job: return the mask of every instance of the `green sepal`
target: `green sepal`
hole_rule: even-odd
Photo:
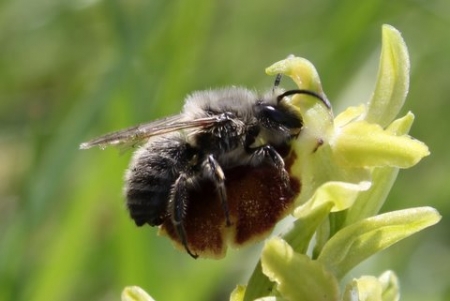
[[[378,213],[385,201],[397,177],[399,170],[397,167],[379,167],[372,170],[372,180],[373,184],[369,190],[360,192],[357,199],[349,209],[346,215],[345,226],[374,215]],[[414,115],[409,111],[405,116],[394,121],[386,130],[390,133],[400,136],[408,133],[414,120]]]
[[[281,296],[288,300],[317,301],[333,301],[338,299],[340,293],[337,279],[320,262],[312,260],[306,255],[295,252],[288,243],[279,238],[273,238],[266,242],[261,258],[262,270],[269,278],[277,284],[277,290]]]
[[[338,279],[341,279],[344,275],[358,264],[372,255],[417,232],[438,222],[441,217],[435,209],[430,207],[419,207],[385,213],[359,221],[340,230],[325,244],[318,258]]]
[[[378,124],[372,124],[365,121],[356,121],[346,125],[340,129],[339,133],[331,143],[333,151],[334,160],[343,166],[364,167],[372,167],[387,166],[404,168],[408,168],[416,164],[424,157],[430,154],[425,144],[406,135],[399,136],[389,131],[385,130]]]
[[[409,77],[410,65],[407,47],[399,31],[389,25],[383,25],[382,30],[382,44],[380,62],[376,86],[372,98],[369,103],[364,119],[370,123],[376,123],[384,127],[391,123],[398,114],[403,105],[407,95],[409,87]]]

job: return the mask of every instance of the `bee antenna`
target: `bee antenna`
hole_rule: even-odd
[[[278,87],[280,84],[282,78],[282,74],[280,73],[279,72],[276,76],[274,83],[274,88]]]
[[[331,105],[327,98],[315,92],[309,90],[301,89],[295,89],[293,90],[289,90],[277,96],[277,101],[280,102],[284,97],[297,94],[304,94],[312,96],[318,99],[329,109],[331,109]]]

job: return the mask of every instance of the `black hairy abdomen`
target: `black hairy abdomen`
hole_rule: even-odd
[[[135,221],[136,225],[141,226],[147,223],[152,226],[156,226],[162,224],[167,215],[167,208],[172,187],[178,176],[183,164],[186,164],[187,144],[179,140],[166,138],[163,137],[144,146],[144,149],[137,152],[133,161],[127,173],[125,190],[127,205],[131,218]]]

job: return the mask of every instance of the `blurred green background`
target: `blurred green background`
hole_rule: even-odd
[[[157,237],[154,227],[136,228],[125,210],[122,194],[122,177],[131,153],[120,154],[116,149],[78,151],[79,143],[98,135],[166,115],[179,112],[184,96],[191,91],[229,85],[241,85],[260,90],[271,88],[274,79],[263,74],[266,67],[290,54],[309,58],[318,69],[326,92],[337,114],[344,106],[368,101],[374,84],[379,56],[381,24],[388,23],[400,30],[409,48],[412,66],[410,95],[403,111],[412,110],[417,116],[411,134],[429,145],[432,154],[411,170],[402,171],[383,211],[425,205],[435,206],[444,217],[438,225],[398,244],[365,263],[349,275],[378,274],[387,269],[394,269],[400,277],[403,300],[450,300],[450,238],[447,214],[450,210],[449,155],[450,108],[447,102],[450,94],[450,2],[446,0],[350,1],[304,1],[282,0],[278,1],[140,0],[70,0],[3,0],[0,6],[0,300],[118,300],[124,285],[140,285],[157,300],[226,300],[237,283],[245,283],[256,261],[261,244],[231,253],[222,261],[195,260],[174,249],[168,239]]]

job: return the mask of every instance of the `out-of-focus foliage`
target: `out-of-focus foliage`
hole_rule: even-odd
[[[450,242],[447,230],[450,226],[445,217],[450,212],[449,157],[446,130],[450,128],[450,110],[446,104],[450,89],[448,78],[450,63],[450,4],[447,0],[353,1],[251,1],[75,0],[71,1],[41,0],[5,0],[0,5],[0,300],[118,300],[125,285],[139,285],[157,300],[226,300],[238,281],[244,284],[258,257],[258,246],[232,252],[222,261],[194,260],[174,249],[169,241],[156,236],[156,229],[135,227],[128,218],[121,193],[122,175],[130,155],[113,149],[78,151],[79,143],[100,134],[179,111],[184,96],[192,90],[229,85],[242,85],[260,90],[270,88],[274,79],[265,75],[264,67],[292,53],[309,59],[318,69],[325,90],[336,111],[370,97],[378,63],[379,32],[381,24],[388,23],[400,30],[409,48],[412,70],[409,96],[403,111],[412,110],[417,118],[410,133],[429,145],[432,154],[414,168],[401,173],[382,211],[428,205],[437,208],[444,217],[438,225],[389,249],[364,265],[364,273],[376,275],[387,269],[395,270],[399,278],[403,300],[448,300],[450,296]],[[355,269],[350,276],[357,277],[360,273]]]

